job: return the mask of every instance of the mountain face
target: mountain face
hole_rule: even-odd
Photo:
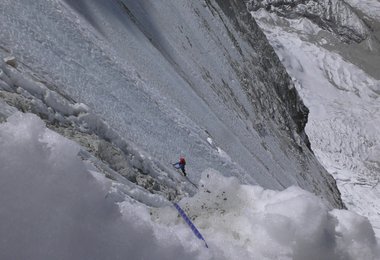
[[[99,1],[57,1],[47,4],[42,3],[4,2],[2,10],[1,52],[3,57],[14,55],[19,62],[16,68],[3,64],[3,99],[23,111],[32,111],[44,118],[52,128],[81,142],[91,152],[134,181],[139,181],[141,173],[164,189],[161,174],[167,170],[167,164],[183,153],[190,162],[188,167],[194,179],[199,178],[201,171],[208,167],[216,168],[226,175],[237,175],[242,182],[257,183],[269,188],[282,189],[291,185],[297,185],[324,196],[335,207],[342,207],[334,182],[314,158],[308,147],[308,141],[304,131],[308,111],[300,99],[288,75],[261,31],[247,12],[242,1],[193,3],[160,3],[144,1]],[[136,159],[135,150],[142,151],[155,159],[148,168],[140,158]],[[180,12],[183,16],[165,17],[170,12]],[[178,193],[175,187],[170,187],[172,196]],[[109,156],[113,148],[119,156]]]
[[[359,43],[368,38],[370,34],[370,30],[362,19],[361,20],[346,2],[339,0],[325,0],[321,1],[309,0],[290,0],[292,1],[284,0],[264,0],[258,1],[252,0],[248,2],[248,7],[250,11],[256,11],[261,8],[265,9],[287,18],[294,19],[302,17],[309,19],[322,28],[332,32],[345,42],[355,42]]]
[[[204,0],[200,1],[116,0],[2,0],[0,6],[0,220],[0,259],[320,259],[379,259],[378,233],[380,145],[379,70],[379,1],[286,1]],[[172,167],[180,155],[186,158],[187,179]]]
[[[308,113],[286,71],[262,32],[248,12],[243,1],[170,2],[113,0],[113,1],[4,1],[1,5],[1,27],[0,52],[2,57],[14,56],[18,64],[2,63],[1,96],[4,101],[20,110],[33,112],[45,120],[49,127],[79,142],[93,155],[135,183],[170,199],[181,196],[181,185],[165,178],[167,172],[172,170],[167,165],[177,159],[180,154],[185,155],[188,161],[188,170],[192,180],[199,180],[202,170],[212,167],[227,176],[236,176],[244,183],[256,183],[268,188],[281,189],[296,185],[322,196],[334,207],[343,208],[335,182],[314,157],[309,148],[309,141],[304,131]]]
[[[379,140],[378,142],[380,120],[379,116],[380,72],[379,68],[380,46],[380,5],[378,1],[357,1],[249,1],[248,6],[260,26],[296,84],[299,93],[310,110],[309,121],[306,127],[306,131],[311,141],[311,147],[321,162],[336,179],[344,201],[348,208],[369,218],[375,228],[376,236],[380,237],[378,213],[380,209],[379,199]]]
[[[262,81],[267,81],[266,77],[272,77],[268,83],[273,86],[277,94],[285,106],[288,113],[295,124],[296,131],[301,137],[306,145],[310,148],[310,143],[307,136],[304,131],[305,126],[307,122],[309,110],[303,103],[298,94],[297,90],[292,85],[288,76],[281,71],[280,75],[281,79],[279,83],[277,78],[273,78],[274,74],[278,78],[279,74],[276,72],[268,74],[262,77]],[[253,39],[261,38],[262,36],[260,31],[255,35],[250,34],[258,30],[257,25],[245,11],[246,6],[243,5],[242,1],[237,1],[226,4],[222,1],[218,1],[224,12],[234,23],[236,29],[248,37],[247,38],[253,48],[255,48],[255,43]],[[275,62],[275,66],[281,67],[277,58],[272,55],[272,50],[266,46],[256,51],[259,53],[267,53],[265,56],[271,57],[272,62],[268,61],[264,61],[262,65],[266,72],[272,65],[270,63]],[[287,120],[286,124],[290,126],[292,124]],[[269,49],[269,53],[265,50]],[[234,6],[232,9],[230,5]]]

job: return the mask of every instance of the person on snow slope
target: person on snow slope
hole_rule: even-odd
[[[180,158],[178,162],[173,164],[173,165],[176,169],[180,169],[184,175],[185,176],[187,176],[185,169],[186,162],[184,157],[180,157]]]

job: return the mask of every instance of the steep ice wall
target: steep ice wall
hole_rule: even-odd
[[[129,151],[130,146],[137,147],[146,153],[148,157],[140,156],[137,165],[145,166],[139,161],[154,157],[154,166],[143,172],[161,180],[165,179],[166,166],[181,154],[187,156],[190,179],[197,180],[204,169],[211,167],[226,175],[235,175],[244,183],[257,183],[267,188],[283,189],[292,185],[298,185],[327,199],[333,207],[343,207],[334,181],[317,161],[307,147],[307,138],[304,131],[308,111],[302,103],[287,74],[265,37],[248,13],[242,1],[136,1],[120,0],[12,1],[6,0],[1,2],[0,15],[0,53],[2,57],[12,54],[20,61],[17,69],[10,69],[10,65],[3,65],[4,90],[2,94],[8,102],[16,106],[13,98],[6,98],[11,91],[31,101],[28,106],[18,105],[31,111],[36,104],[45,105],[45,112],[54,116],[45,118],[65,127],[74,117],[59,110],[55,102],[49,103],[51,92],[28,88],[30,84],[20,79],[21,75],[26,77],[72,102],[84,103],[87,109],[74,116],[78,117],[87,116],[90,110],[92,120],[82,120],[80,125],[71,124],[77,131],[88,132],[106,139],[123,151]],[[92,123],[101,119],[106,122],[106,126]],[[158,166],[161,174],[152,174]]]

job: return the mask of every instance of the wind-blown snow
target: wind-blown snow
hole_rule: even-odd
[[[345,210],[330,210],[317,196],[293,186],[281,192],[264,189],[258,186],[241,185],[236,177],[226,178],[213,169],[204,171],[200,183],[200,191],[195,197],[183,199],[179,203],[184,208],[205,237],[210,247],[206,249],[178,215],[174,207],[150,208],[131,199],[128,195],[120,196],[123,192],[121,185],[105,178],[77,156],[80,146],[45,128],[44,123],[34,115],[15,113],[0,125],[0,205],[0,259],[275,259],[375,259],[379,254],[373,230],[367,219]]]

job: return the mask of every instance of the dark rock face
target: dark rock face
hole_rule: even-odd
[[[247,7],[242,0],[232,0],[228,1],[216,0],[216,2],[224,13],[232,22],[236,31],[242,34],[244,39],[256,53],[260,53],[260,57],[252,57],[246,56],[246,58],[251,60],[245,63],[247,67],[240,66],[237,74],[244,74],[241,85],[246,88],[248,95],[254,100],[259,100],[258,111],[264,116],[272,119],[277,122],[280,127],[284,127],[295,140],[297,139],[293,132],[294,130],[310,150],[310,141],[304,130],[308,119],[309,109],[305,106],[285,69],[256,22],[247,10]],[[333,177],[326,172],[323,176],[324,180],[323,182],[333,195],[333,199],[332,206],[339,208],[346,208],[341,199],[339,190]],[[312,191],[317,194],[321,194],[321,190],[315,186]],[[263,82],[258,86],[263,88],[258,89],[257,82]],[[304,175],[305,179],[314,177]],[[308,152],[302,152],[304,157]],[[233,41],[237,44],[238,41]]]
[[[370,30],[366,25],[356,14],[348,4],[341,0],[323,0],[319,1],[313,0],[249,0],[247,4],[249,11],[255,11],[261,8],[265,8],[267,10],[288,18],[296,18],[305,17],[313,22],[323,29],[334,33],[343,41],[348,43],[353,42],[359,43],[367,39],[370,34]]]
[[[265,36],[256,23],[250,14],[246,11],[246,7],[243,2],[238,0],[230,1],[217,0],[217,2],[225,14],[227,16],[232,20],[237,30],[242,32],[247,37],[245,37],[255,51],[262,54],[259,62],[266,73],[258,74],[259,80],[253,80],[253,82],[261,81],[266,83],[267,93],[271,93],[270,89],[274,89],[290,116],[291,120],[286,120],[286,123],[290,129],[296,128],[296,131],[301,137],[310,150],[310,143],[308,137],[304,131],[304,129],[308,120],[309,109],[305,106],[286,71],[272,48],[267,44]],[[258,39],[263,39],[262,44]]]

